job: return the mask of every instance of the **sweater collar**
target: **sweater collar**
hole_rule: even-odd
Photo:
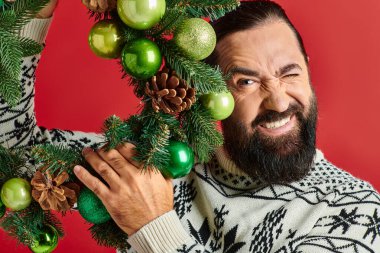
[[[263,182],[261,182],[257,179],[252,179],[235,164],[229,157],[225,150],[221,147],[216,151],[215,156],[219,168],[223,170],[224,172],[217,171],[217,173],[212,172],[213,175],[222,180],[225,185],[229,183],[225,181],[233,181],[231,179],[235,178],[236,179],[243,179],[241,180],[236,180],[231,186],[242,189],[242,188],[249,189],[256,188],[259,186],[263,186]],[[314,157],[313,165],[325,158],[323,154],[319,149],[316,149],[316,153]],[[227,180],[225,179],[230,178]]]

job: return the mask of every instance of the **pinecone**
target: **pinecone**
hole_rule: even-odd
[[[78,185],[74,183],[63,183],[68,179],[69,175],[65,172],[53,178],[49,172],[42,173],[39,169],[35,174],[30,184],[33,186],[32,197],[38,202],[43,210],[52,210],[64,212],[70,210],[77,201],[77,196],[80,190]]]
[[[161,109],[166,113],[173,114],[181,112],[189,109],[196,101],[195,93],[195,89],[188,86],[187,82],[178,76],[175,71],[164,68],[162,71],[158,72],[157,75],[152,77],[151,81],[146,83],[145,93],[152,99],[152,105],[153,109],[157,112]]]
[[[98,13],[102,13],[111,11],[115,9],[116,9],[117,1],[115,0],[82,0],[82,3],[90,10]]]

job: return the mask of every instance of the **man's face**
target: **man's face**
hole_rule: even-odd
[[[222,122],[225,139],[225,149],[235,163],[250,176],[257,177],[269,183],[290,182],[302,178],[309,170],[315,151],[315,129],[317,114],[316,101],[314,93],[310,85],[308,67],[302,54],[299,45],[293,32],[288,25],[281,21],[271,21],[255,28],[231,34],[218,43],[217,47],[218,57],[218,63],[224,72],[233,75],[227,83],[235,100],[235,109],[232,115]]]

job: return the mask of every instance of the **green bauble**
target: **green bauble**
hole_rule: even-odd
[[[171,160],[169,166],[165,170],[161,171],[165,177],[174,178],[179,178],[185,176],[189,174],[194,164],[194,155],[193,151],[186,143],[175,141],[170,141],[168,148]]]
[[[43,229],[43,233],[38,236],[29,248],[32,252],[37,253],[49,253],[53,251],[57,246],[58,244],[58,233],[56,229],[52,226],[50,225],[46,225]]]
[[[132,76],[138,79],[147,79],[155,75],[160,68],[162,63],[162,56],[160,51],[157,45],[152,41],[148,39],[144,38],[140,38],[126,44],[122,51],[122,64],[126,72]]]
[[[0,218],[1,218],[5,215],[6,211],[6,207],[2,202],[0,199]]]
[[[122,33],[118,25],[114,21],[108,20],[101,20],[94,25],[91,29],[89,34],[88,41],[91,49],[96,55],[100,57],[109,59],[118,58],[120,55],[123,43]]]
[[[203,60],[211,54],[215,48],[216,44],[216,34],[212,26],[206,21],[200,18],[191,18],[183,21],[177,29],[174,34],[174,40],[176,44],[183,52],[187,56],[193,59],[198,60]]]
[[[144,30],[149,29],[159,22],[165,14],[166,6],[165,0],[117,0],[117,9],[119,16],[124,23],[130,27],[139,30]]]
[[[19,178],[12,178],[5,182],[2,187],[1,192],[1,200],[5,206],[13,210],[14,211],[18,211],[27,208],[30,204],[32,200],[31,193],[31,188],[30,184],[26,180]]]
[[[111,217],[107,210],[101,201],[91,190],[87,188],[83,188],[80,193],[79,195],[77,205],[78,203],[78,209],[82,217],[87,221],[94,224],[100,224],[106,222],[111,219]]]
[[[0,0],[0,7],[2,7],[4,5],[4,1],[2,0]]]
[[[201,100],[203,105],[209,110],[212,116],[215,120],[223,120],[229,117],[232,113],[233,112],[235,103],[232,95],[229,91],[225,93],[212,93],[201,96]]]

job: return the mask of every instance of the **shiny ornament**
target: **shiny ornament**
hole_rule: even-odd
[[[182,22],[176,30],[174,34],[174,41],[178,47],[182,50],[185,55],[195,60],[203,60],[211,54],[215,48],[216,44],[216,34],[212,26],[206,21],[200,18],[192,18],[186,20]]]
[[[79,195],[78,202],[78,209],[82,217],[87,221],[94,224],[100,224],[106,222],[111,219],[111,217],[107,210],[100,199],[89,189],[87,188],[83,188],[80,193]]]
[[[6,207],[1,201],[0,199],[0,218],[1,218],[5,215],[6,211]]]
[[[0,0],[0,7],[2,7],[4,5],[4,1],[2,0]]]
[[[30,184],[26,180],[19,178],[12,178],[5,182],[2,187],[1,192],[1,200],[5,206],[13,210],[14,211],[18,211],[27,208],[30,204],[32,200],[31,193],[31,188]]]
[[[46,225],[43,229],[43,233],[38,236],[29,248],[32,252],[37,253],[49,253],[53,251],[57,246],[58,244],[58,233],[56,229],[52,226],[50,225]]]
[[[119,16],[124,23],[130,27],[139,30],[144,30],[149,29],[159,22],[165,14],[166,6],[165,0],[117,0],[117,9]]]
[[[212,93],[204,95],[200,98],[202,102],[202,103],[210,112],[212,116],[215,120],[223,120],[229,117],[232,113],[233,112],[235,103],[232,95],[229,91],[224,93]]]
[[[160,51],[157,45],[152,41],[148,39],[144,38],[140,38],[126,44],[122,51],[122,64],[126,72],[130,75],[138,79],[147,79],[155,75],[160,68],[162,63],[162,56]]]
[[[88,39],[88,42],[92,51],[98,56],[104,58],[111,59],[119,57],[123,46],[122,32],[118,25],[117,25],[115,21],[107,20],[102,20],[98,22],[91,28]]]
[[[161,171],[165,177],[174,178],[178,178],[183,177],[189,174],[194,164],[194,155],[193,151],[186,143],[175,141],[170,141],[168,148],[170,156],[170,163],[168,167]]]

